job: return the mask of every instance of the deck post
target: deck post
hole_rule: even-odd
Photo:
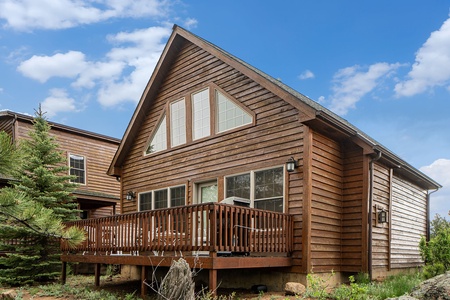
[[[146,282],[147,276],[147,270],[146,266],[141,266],[141,298],[144,300],[148,290]]]
[[[213,260],[212,267],[209,271],[209,289],[212,295],[215,296],[217,292],[217,269],[214,268],[214,258],[218,257],[217,256],[217,252],[210,252],[210,258],[211,256]]]
[[[100,286],[100,277],[101,265],[100,263],[96,263],[95,266],[95,275],[94,273],[95,279],[95,286]]]
[[[66,283],[67,271],[67,262],[63,262],[62,265],[61,283],[63,285],[67,284]]]
[[[209,289],[212,295],[215,296],[217,292],[217,269],[210,269],[209,272]]]

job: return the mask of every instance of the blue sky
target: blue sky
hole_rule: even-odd
[[[447,217],[450,195],[450,0],[420,1],[416,0],[376,1],[343,0],[274,1],[255,0],[239,1],[123,0],[0,0],[0,110],[9,110],[32,115],[40,102],[51,121],[120,138],[125,130],[174,24],[178,24],[274,77],[342,116],[408,162],[445,186],[432,196],[431,211]]]

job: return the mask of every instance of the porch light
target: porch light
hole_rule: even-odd
[[[293,172],[298,166],[298,164],[296,160],[292,157],[286,162],[286,168],[287,172]]]
[[[126,200],[130,201],[134,201],[134,200],[136,197],[136,193],[132,191],[128,191],[126,195]]]
[[[384,209],[380,209],[378,212],[378,223],[386,223],[387,221],[387,213]]]

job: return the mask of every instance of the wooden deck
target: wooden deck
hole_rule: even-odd
[[[142,265],[142,283],[147,278],[146,266],[170,266],[173,261],[182,257],[194,268],[209,269],[209,287],[213,292],[217,287],[217,270],[224,269],[287,267],[293,265],[290,256],[293,245],[293,221],[291,215],[218,203],[206,203],[172,208],[133,213],[101,218],[76,221],[67,223],[67,226],[76,226],[85,230],[87,240],[74,249],[62,242],[61,246],[62,254],[60,259],[64,262],[63,281],[65,281],[65,266],[67,262],[79,262],[96,264],[96,283],[98,286],[100,264]],[[140,292],[145,293],[145,283]]]

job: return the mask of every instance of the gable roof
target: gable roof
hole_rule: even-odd
[[[253,80],[282,99],[298,109],[301,123],[312,126],[326,126],[349,137],[365,149],[366,154],[377,154],[381,152],[384,160],[401,169],[400,172],[415,180],[421,186],[428,189],[438,189],[442,186],[400,158],[388,149],[341,117],[314,101],[267,74],[225,51],[217,46],[174,24],[173,30],[152,75],[145,88],[116,153],[107,174],[114,176],[120,176],[120,168],[134,140],[150,106],[157,94],[158,90],[168,71],[171,64],[176,57],[181,46],[187,41],[210,53]]]

